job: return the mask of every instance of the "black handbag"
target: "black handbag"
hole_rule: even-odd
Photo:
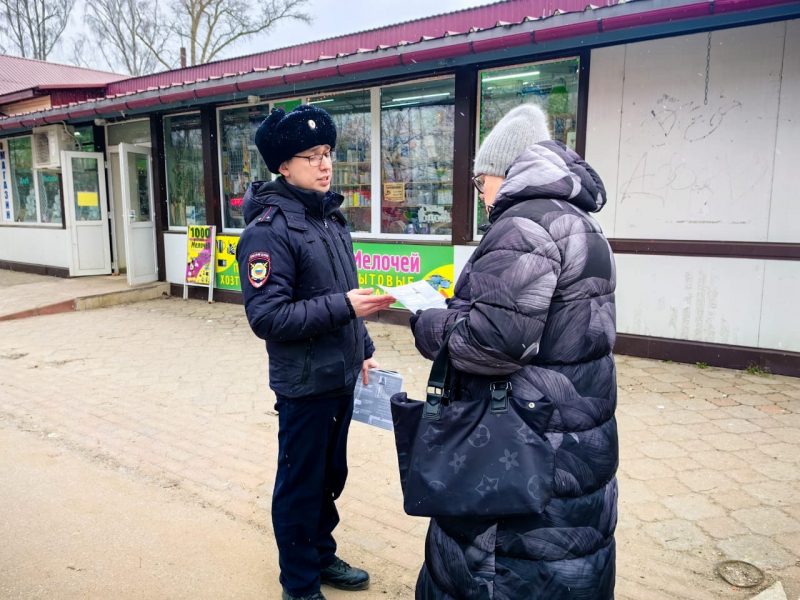
[[[554,477],[554,451],[543,435],[554,409],[550,400],[543,398],[534,402],[514,397],[510,380],[470,376],[464,387],[452,384],[448,342],[454,330],[467,319],[461,317],[449,330],[431,369],[426,401],[410,400],[404,392],[391,397],[391,406],[405,512],[413,516],[438,517],[495,517],[541,513],[551,497]]]

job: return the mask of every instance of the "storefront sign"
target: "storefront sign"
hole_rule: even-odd
[[[214,256],[215,252],[215,226],[188,226],[187,261],[184,289],[184,299],[188,298],[188,285],[209,286],[209,302],[213,302],[213,285],[212,280],[215,270]]]
[[[276,102],[272,104],[273,108],[277,108],[282,110],[286,113],[289,113],[297,107],[301,105],[302,101],[299,99],[294,100],[289,100],[281,102]]]
[[[0,140],[0,198],[2,198],[2,220],[12,222],[12,189],[10,176],[9,159],[7,155],[7,147],[5,141]]]
[[[452,246],[433,246],[394,244],[354,243],[356,265],[358,270],[360,288],[383,286],[394,287],[421,280],[426,280],[441,294],[447,298],[452,297],[454,285],[454,251]],[[396,303],[395,307],[402,306]],[[378,293],[384,293],[378,289]]]
[[[358,271],[360,288],[374,287],[379,294],[384,293],[376,286],[381,285],[393,287],[426,279],[445,298],[452,298],[454,285],[454,252],[452,246],[437,246],[385,244],[363,242],[354,244],[355,260]],[[224,290],[241,291],[239,267],[236,258],[236,249],[240,238],[236,236],[220,236],[213,239],[215,288]],[[189,247],[190,262],[187,266],[187,282],[191,265],[192,247],[196,244],[195,252],[204,252],[208,237],[192,237],[193,233],[207,231],[209,227],[189,227],[190,232]],[[200,267],[197,285],[208,285],[208,254],[197,255]]]
[[[236,259],[236,249],[240,238],[237,236],[220,236],[216,238],[216,287],[219,289],[241,291],[238,263]]]

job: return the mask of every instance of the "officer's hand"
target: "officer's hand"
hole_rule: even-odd
[[[371,369],[379,369],[380,367],[379,363],[375,359],[370,358],[363,362],[362,371],[362,377],[363,385],[367,386],[369,382],[369,378],[368,371]]]
[[[396,302],[395,298],[389,295],[372,296],[374,291],[371,287],[366,289],[354,289],[346,294],[352,305],[357,317],[361,317],[366,316],[387,308],[392,304]]]

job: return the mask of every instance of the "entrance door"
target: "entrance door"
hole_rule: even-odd
[[[108,210],[104,169],[104,154],[98,153],[63,151],[61,157],[67,224],[70,234],[70,276],[81,276],[104,275],[111,273],[111,264]]]
[[[122,143],[119,147],[123,213],[120,217],[124,223],[128,283],[134,285],[152,282],[158,280],[158,273],[152,180],[152,167],[151,150],[145,147]]]

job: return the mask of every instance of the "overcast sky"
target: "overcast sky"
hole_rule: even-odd
[[[299,23],[285,23],[276,28],[275,32],[242,45],[235,54],[248,54],[346,34],[396,23],[430,16],[491,3],[493,0],[312,0],[310,12],[314,17],[314,22],[311,26]]]
[[[221,58],[227,58],[255,53],[384,26],[397,23],[492,3],[498,0],[312,0],[307,11],[313,15],[314,21],[311,25],[290,21],[279,23],[271,33],[256,36],[227,50]],[[71,21],[57,48],[50,56],[52,62],[70,63],[72,39],[89,34],[82,22],[83,2],[78,0]],[[101,64],[92,65],[106,70]]]

